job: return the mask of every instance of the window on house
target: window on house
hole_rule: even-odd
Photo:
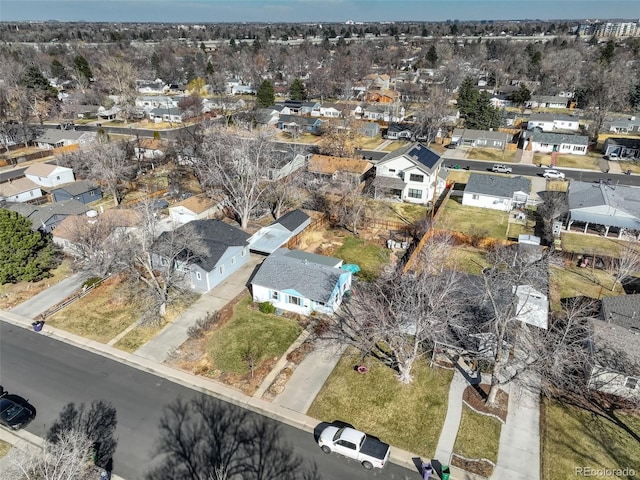
[[[394,173],[397,171],[394,169],[388,169],[388,172],[390,173]]]
[[[542,143],[541,146],[541,147],[545,148],[549,146],[550,145],[546,143]]]
[[[221,275],[224,274],[224,267],[222,264],[219,268],[219,272]]]
[[[95,191],[90,191],[89,194],[90,196],[94,196],[95,195]]]
[[[638,383],[638,378],[632,377],[627,377],[625,383],[625,387],[629,389],[634,389],[637,387]]]
[[[493,140],[493,146],[501,146],[502,144],[502,142],[500,141],[495,140],[494,142]]]
[[[235,256],[231,258],[231,264],[235,264],[236,261]]]
[[[473,200],[479,200],[479,194],[473,194],[472,197]]]
[[[271,298],[272,300],[279,301],[280,297],[279,296],[279,292],[277,291],[271,291]]]
[[[163,266],[167,266],[168,264],[168,260],[166,258],[162,257],[161,256],[160,263]]]
[[[30,191],[30,196],[34,197],[32,196],[34,196],[34,192],[32,191]]]
[[[242,256],[245,256],[246,254],[246,248],[248,247],[244,247],[242,251]]]
[[[288,303],[299,306],[302,305],[302,300],[300,297],[292,296],[290,295],[288,298]]]
[[[201,274],[200,272],[196,272],[196,278],[197,280],[201,280],[202,278]]]
[[[424,175],[416,174],[410,174],[410,181],[415,182],[421,183],[424,182]]]
[[[421,199],[422,197],[422,190],[418,189],[409,189],[408,194],[409,197],[412,198]]]
[[[60,180],[60,176],[58,176],[57,175],[56,180]]]

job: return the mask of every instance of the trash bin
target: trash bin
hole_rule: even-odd
[[[450,471],[449,466],[445,465],[442,466],[442,471],[441,480],[449,480],[450,476]]]

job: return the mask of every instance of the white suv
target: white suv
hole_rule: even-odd
[[[551,179],[562,179],[566,178],[564,173],[557,170],[552,169],[548,169],[544,171],[543,176],[544,178]]]
[[[497,173],[512,173],[512,168],[506,166],[502,164],[494,164],[492,168],[492,172]]]

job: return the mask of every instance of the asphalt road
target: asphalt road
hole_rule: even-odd
[[[37,416],[26,430],[41,437],[63,407],[69,402],[88,403],[94,400],[108,400],[117,410],[117,429],[118,445],[114,460],[114,473],[128,480],[143,480],[148,468],[153,465],[154,445],[163,408],[178,398],[188,400],[200,394],[195,391],[148,373],[22,328],[0,322],[0,384],[6,389],[27,399],[36,408]],[[416,480],[420,478],[419,473],[390,464],[384,470],[368,471],[355,462],[336,455],[324,455],[314,441],[314,435],[280,423],[282,440],[293,446],[294,451],[310,464],[315,464],[323,480],[363,480],[372,478],[390,480]],[[241,408],[228,404],[224,404],[230,409]]]

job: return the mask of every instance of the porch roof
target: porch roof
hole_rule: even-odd
[[[387,176],[377,176],[373,182],[374,187],[379,188],[389,189],[404,190],[406,184],[401,179],[397,177]]]

